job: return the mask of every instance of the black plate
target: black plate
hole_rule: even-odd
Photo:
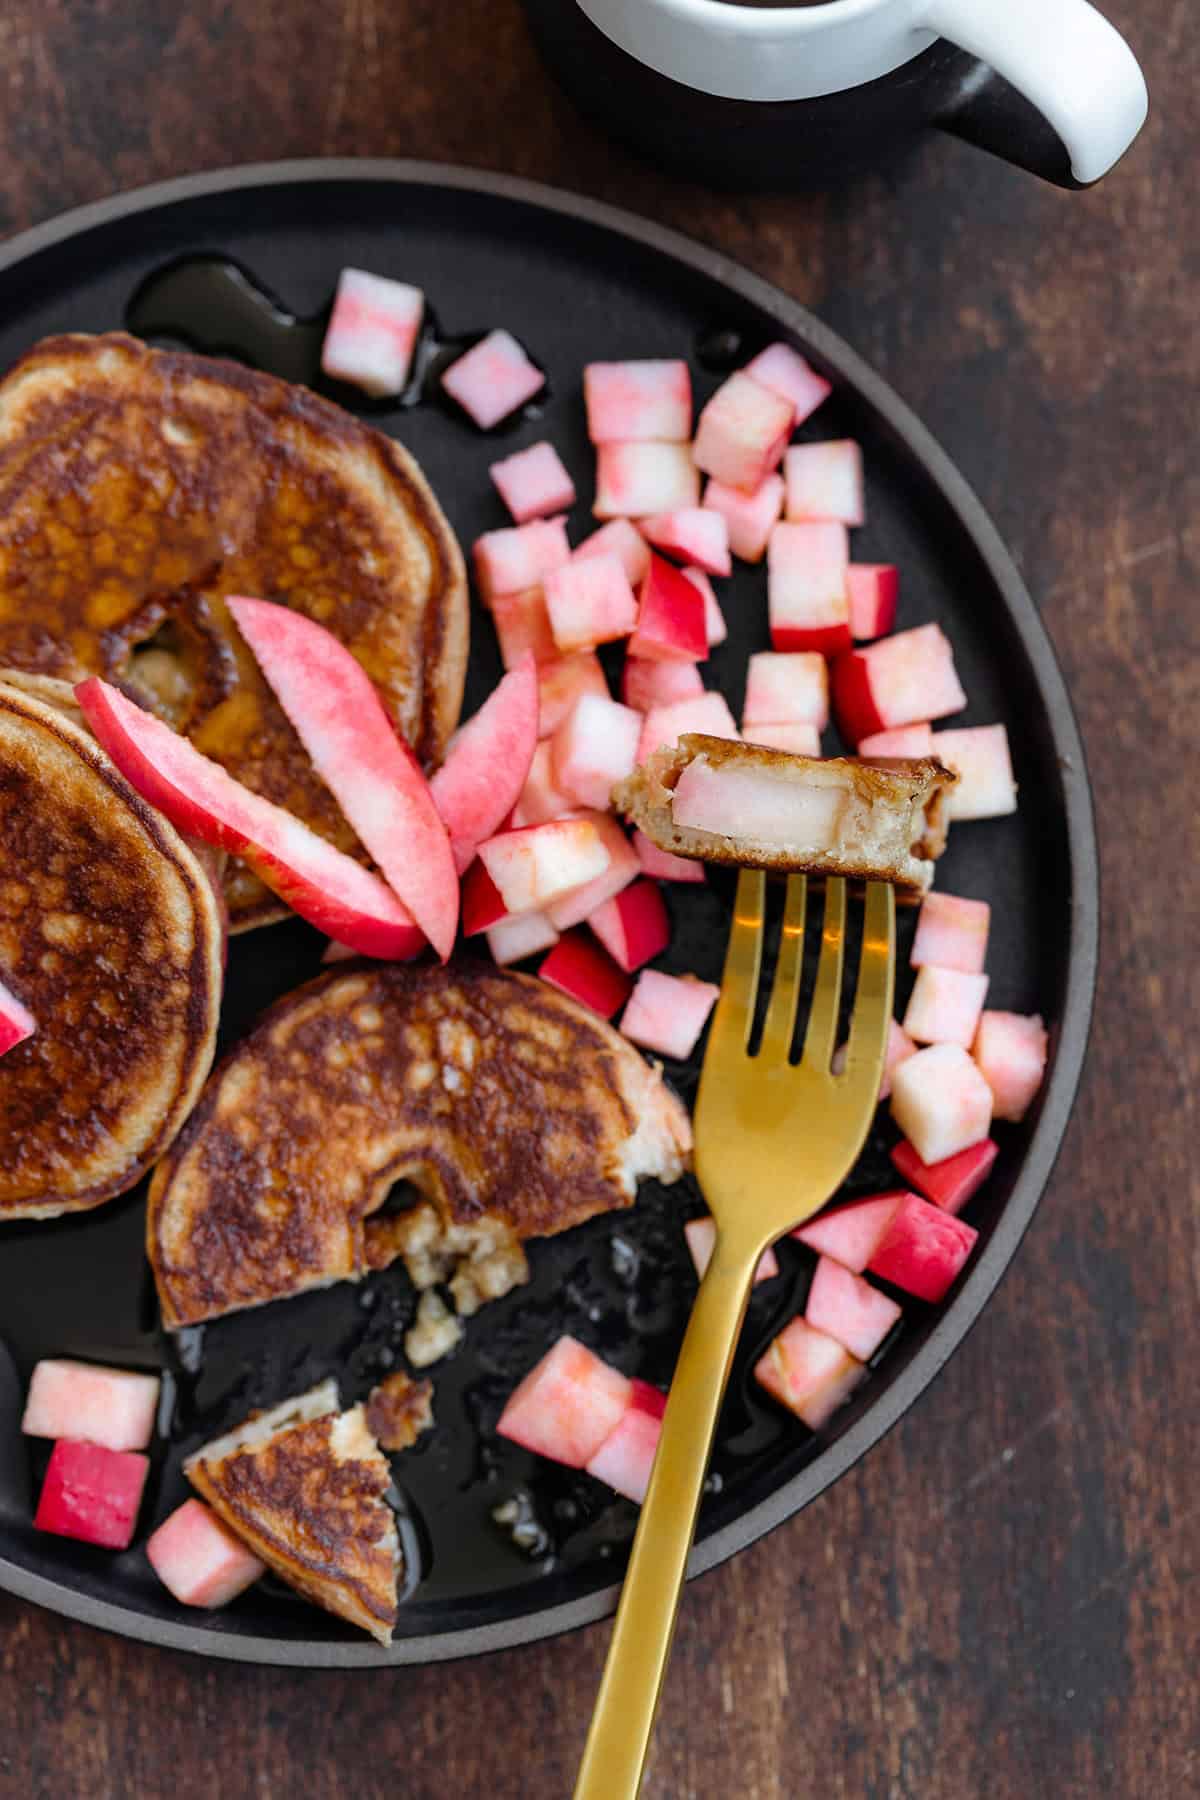
[[[417,453],[464,543],[504,520],[486,470],[498,452],[550,435],[588,495],[591,468],[579,397],[580,367],[587,358],[688,354],[702,401],[727,365],[783,334],[835,380],[837,391],[806,436],[855,435],[866,450],[870,523],[855,541],[860,559],[895,560],[902,570],[901,626],[938,618],[951,634],[972,708],[958,723],[1008,722],[1023,797],[1018,818],[956,828],[939,880],[948,889],[992,901],[991,1004],[1045,1013],[1052,1030],[1052,1068],[1038,1105],[1021,1127],[1002,1127],[998,1168],[968,1214],[982,1237],[964,1278],[943,1308],[910,1305],[878,1368],[819,1440],[760,1397],[747,1370],[770,1336],[802,1303],[810,1259],[789,1242],[781,1278],[756,1293],[723,1422],[692,1569],[707,1569],[807,1504],[882,1435],[926,1386],[973,1323],[1014,1253],[1045,1184],[1066,1124],[1084,1053],[1094,981],[1098,901],[1094,830],[1080,741],[1047,636],[996,532],[952,464],[888,387],[827,329],[784,295],[708,250],[614,209],[518,181],[417,164],[315,161],[192,178],[91,207],[20,237],[0,255],[0,366],[45,332],[121,327],[144,280],[182,256],[230,256],[299,317],[318,319],[342,265],[353,264],[421,284],[448,338],[507,325],[549,372],[549,398],[498,437],[483,437],[436,400],[366,409]],[[184,1613],[158,1585],[138,1547],[116,1556],[32,1532],[28,1498],[43,1459],[18,1436],[16,1385],[0,1366],[0,1584],[82,1620],[156,1642],[245,1660],[360,1667],[469,1654],[557,1632],[609,1613],[636,1514],[588,1478],[541,1465],[490,1433],[504,1396],[553,1336],[568,1329],[650,1380],[668,1380],[694,1286],[678,1225],[701,1204],[692,1186],[645,1192],[636,1210],[532,1248],[533,1282],[476,1318],[457,1357],[436,1369],[438,1432],[396,1463],[423,1566],[390,1656],[268,1582],[213,1618]],[[346,1401],[361,1397],[395,1356],[414,1301],[402,1270],[219,1322],[183,1348],[191,1369],[163,1347],[141,1255],[142,1200],[137,1193],[77,1221],[4,1228],[0,1269],[0,1326],[23,1382],[39,1354],[72,1354],[171,1371],[145,1526],[182,1498],[181,1453],[248,1411],[337,1371]],[[321,941],[298,921],[233,944],[225,1041],[271,999],[315,970]],[[315,381],[318,334],[268,323],[250,342],[244,319],[195,307],[189,326],[204,348],[249,349]],[[667,966],[718,975],[729,888],[672,890],[676,937]],[[738,711],[746,653],[767,643],[762,572],[742,569],[723,591],[732,633],[709,667]],[[477,704],[499,672],[490,626],[477,616],[467,707]],[[892,1183],[885,1151],[895,1135],[883,1119],[849,1186],[860,1191]],[[524,1551],[491,1519],[493,1508],[519,1492],[537,1523]],[[146,328],[180,327],[178,296],[152,289],[139,315]],[[696,1069],[674,1068],[670,1075],[689,1093]]]

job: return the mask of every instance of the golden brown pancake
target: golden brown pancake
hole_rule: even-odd
[[[333,1380],[250,1419],[229,1434],[205,1446],[185,1462],[185,1473],[201,1496],[258,1557],[306,1598],[371,1633],[381,1644],[389,1645],[397,1613],[396,1581],[403,1564],[394,1515],[384,1496],[391,1484],[390,1468],[369,1428],[362,1405],[340,1414]]]
[[[47,338],[24,356],[0,385],[0,664],[73,682],[95,672],[121,685],[258,792],[287,807],[343,849],[358,851],[357,842],[234,628],[223,599],[240,592],[292,605],[332,630],[372,675],[396,725],[424,764],[438,762],[459,715],[467,651],[467,590],[461,551],[417,464],[401,446],[305,389],[230,363],[182,352],[152,350],[129,336]],[[226,878],[233,930],[285,916],[285,909],[240,862]]]
[[[687,1112],[631,1044],[595,1015],[534,978],[463,960],[444,967],[378,964],[325,974],[277,1003],[214,1072],[182,1136],[154,1174],[147,1211],[148,1252],[168,1330],[379,1269],[401,1255],[419,1287],[443,1280],[457,1262],[454,1290],[462,1312],[526,1277],[522,1241],[559,1232],[602,1212],[632,1204],[640,1175],[672,1181],[681,1173],[691,1142]],[[411,1180],[424,1199],[406,1212],[373,1218],[395,1182]]]
[[[134,792],[91,738],[67,714],[9,685],[0,684],[0,975],[35,1015],[38,1028],[0,1063],[0,1218],[46,1217],[93,1207],[129,1189],[170,1144],[200,1091],[212,1061],[221,991],[224,940],[221,905],[205,870],[181,837]]]

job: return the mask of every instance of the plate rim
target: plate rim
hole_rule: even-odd
[[[1099,856],[1085,753],[1073,706],[1048,632],[997,527],[953,461],[904,400],[851,346],[781,288],[695,238],[609,203],[506,173],[414,159],[333,157],[290,159],[202,171],[125,190],[56,215],[0,244],[0,275],[75,236],[157,208],[238,190],[310,183],[358,182],[437,187],[535,207],[630,239],[728,288],[810,344],[841,379],[859,391],[921,468],[984,564],[1001,597],[1043,700],[1063,783],[1070,890],[1066,981],[1056,1057],[1038,1119],[1008,1200],[990,1240],[924,1343],[881,1395],[830,1448],[768,1497],[697,1545],[688,1564],[689,1578],[705,1573],[803,1509],[832,1485],[889,1431],[927,1389],[977,1321],[1012,1261],[1044,1192],[1066,1133],[1086,1054],[1097,976],[1099,921]],[[454,1659],[530,1643],[596,1622],[615,1611],[619,1583],[553,1606],[531,1606],[495,1623],[398,1638],[388,1650],[366,1643],[235,1635],[208,1624],[158,1619],[28,1570],[0,1555],[0,1588],[71,1619],[153,1645],[242,1662],[294,1667],[381,1668]]]

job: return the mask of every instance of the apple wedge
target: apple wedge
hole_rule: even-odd
[[[518,801],[526,783],[538,741],[539,717],[539,682],[537,664],[530,654],[506,674],[481,708],[456,734],[445,760],[429,784],[433,801],[450,837],[456,870],[461,874],[471,862],[478,844],[496,833]]]
[[[457,931],[459,900],[458,875],[447,831],[417,760],[396,731],[368,674],[354,656],[324,627],[286,606],[235,596],[227,603],[265,678],[359,839],[444,962],[449,956]]]
[[[76,686],[75,697],[98,741],[133,787],[185,834],[242,858],[281,899],[322,932],[362,954],[403,961],[417,955],[427,941],[412,916],[383,880],[323,839],[288,812],[246,788],[170,728],[95,675]]]

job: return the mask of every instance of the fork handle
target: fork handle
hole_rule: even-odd
[[[691,1313],[671,1387],[653,1469],[635,1537],[573,1800],[636,1800],[670,1652],[678,1606],[715,1429],[762,1244],[727,1248],[719,1236]]]

